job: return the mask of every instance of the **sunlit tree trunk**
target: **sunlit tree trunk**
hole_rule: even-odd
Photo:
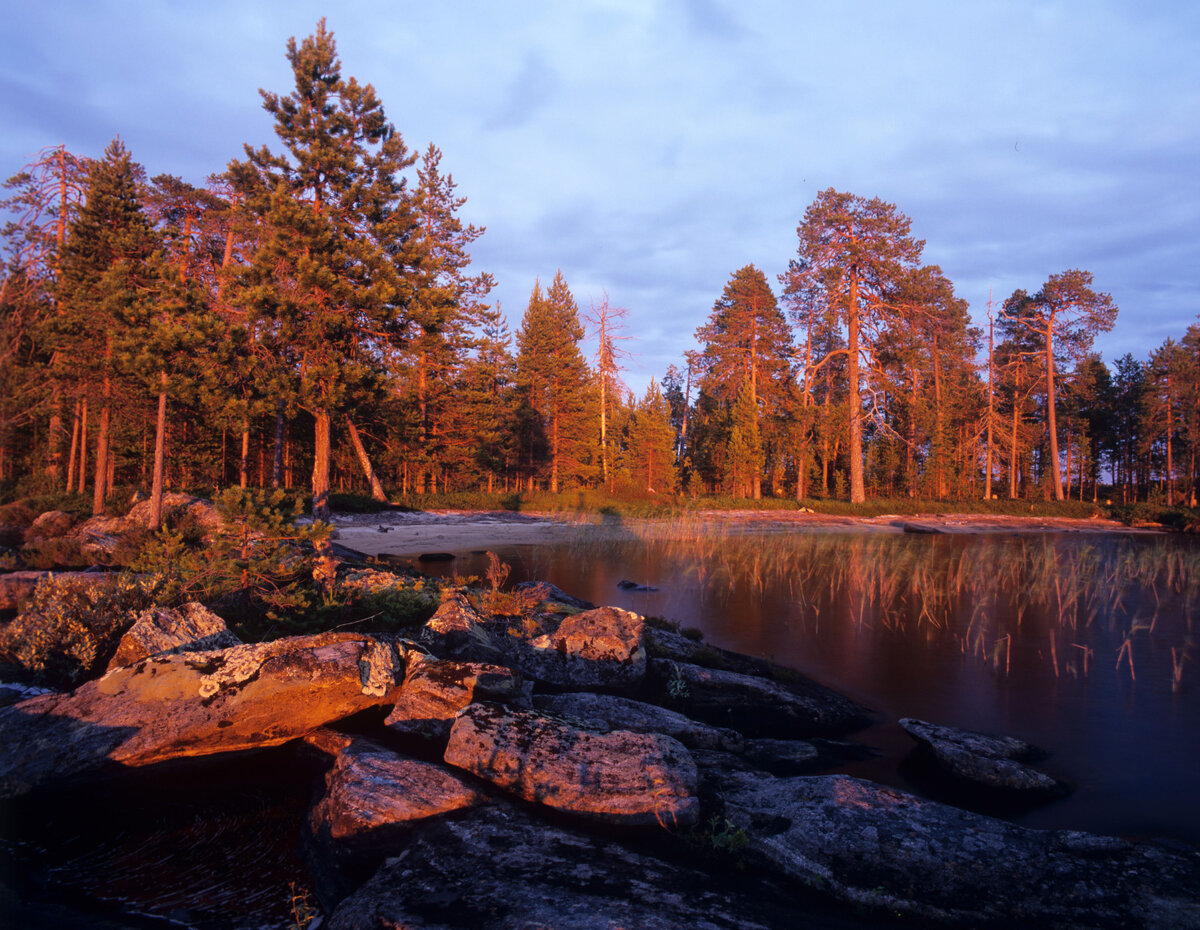
[[[153,474],[152,480],[150,526],[152,530],[158,529],[161,523],[163,493],[164,488],[165,448],[167,398],[167,374],[163,371],[160,375],[160,392],[158,398]]]
[[[355,452],[371,490],[372,499],[381,503],[390,503],[377,474],[374,470],[370,459],[361,438],[360,434],[352,420],[347,417],[349,435]]]
[[[331,449],[330,426],[330,414],[326,408],[318,408],[314,413],[314,462],[312,476],[312,488],[313,496],[312,511],[314,520],[328,521],[330,517],[330,455]]]

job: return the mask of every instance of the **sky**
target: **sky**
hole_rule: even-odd
[[[923,262],[939,264],[982,325],[990,294],[997,305],[1019,287],[1034,293],[1052,273],[1086,268],[1120,308],[1116,327],[1096,342],[1108,362],[1127,352],[1143,360],[1169,337],[1178,340],[1200,314],[1200,5],[1191,0],[1089,2],[834,0],[606,0],[389,3],[227,0],[6,0],[0,39],[0,176],[13,175],[48,145],[97,158],[116,135],[151,175],[170,172],[198,185],[243,153],[243,144],[281,148],[257,90],[291,92],[286,40],[310,35],[323,15],[337,42],[344,74],[374,85],[389,117],[414,152],[436,144],[466,203],[462,217],[487,230],[473,249],[474,268],[497,277],[494,292],[515,332],[534,283],[562,271],[583,313],[603,299],[627,310],[628,382],[638,394],[688,351],[733,272],[750,263],[763,270],[778,296],[805,209],[827,188],[894,203],[926,243]]]

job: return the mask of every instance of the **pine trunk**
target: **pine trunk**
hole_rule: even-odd
[[[157,530],[161,524],[162,504],[164,485],[166,421],[167,399],[167,372],[161,372],[156,423],[155,445],[151,497],[150,529]]]
[[[847,312],[848,334],[848,377],[850,485],[850,499],[852,503],[865,503],[865,490],[862,436],[862,420],[859,371],[858,280],[852,277],[850,282],[849,301]]]
[[[1064,497],[1058,445],[1056,413],[1054,356],[1053,351],[1053,316],[1048,325],[1045,342],[1046,386],[1047,390],[1047,424],[1049,435],[1051,466],[1051,478],[1055,500],[1062,501]]]
[[[250,436],[250,429],[249,418],[245,417],[242,422],[239,464],[239,487],[244,489],[248,487],[248,463]]]
[[[314,460],[312,476],[312,513],[314,520],[328,521],[330,517],[330,453],[331,449],[330,428],[330,416],[327,409],[321,408],[314,412]]]
[[[352,420],[347,416],[347,422],[349,433],[353,447],[370,487],[373,500],[386,504],[390,503],[379,478],[375,472],[358,430]]]

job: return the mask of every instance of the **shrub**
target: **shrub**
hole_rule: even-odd
[[[65,691],[98,674],[114,654],[121,637],[141,611],[159,603],[159,578],[121,575],[113,581],[100,575],[95,579],[61,579],[49,576],[38,583],[28,607],[0,632],[0,661],[15,669],[23,680]]]

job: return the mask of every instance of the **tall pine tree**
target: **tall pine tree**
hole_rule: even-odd
[[[232,164],[230,174],[265,222],[265,236],[241,277],[240,302],[269,327],[291,356],[294,395],[314,420],[313,513],[315,518],[329,519],[331,420],[379,390],[386,372],[387,345],[402,327],[403,297],[395,261],[412,229],[411,206],[400,172],[414,162],[371,86],[343,77],[333,37],[321,19],[315,33],[300,43],[289,39],[287,57],[294,73],[295,89],[286,97],[263,91],[264,108],[275,118],[275,129],[286,153],[246,147],[247,161]]]

